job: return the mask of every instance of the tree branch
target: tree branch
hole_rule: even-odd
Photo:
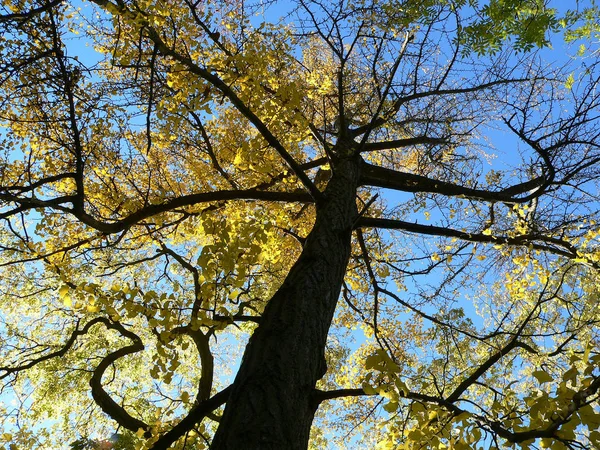
[[[34,8],[30,10],[25,12],[8,14],[4,15],[0,15],[0,23],[12,22],[24,22],[30,20],[34,17],[39,15],[62,3],[64,0],[53,0],[37,8]]]
[[[352,130],[352,135],[356,137],[364,134],[374,129],[383,125],[393,116],[399,111],[402,105],[413,100],[434,96],[465,94],[481,91],[486,89],[501,85],[529,81],[533,80],[526,78],[520,78],[516,79],[500,79],[478,85],[465,88],[445,89],[438,89],[422,92],[417,92],[397,98],[389,111],[382,116],[381,115],[368,124],[356,128]]]
[[[518,203],[523,203],[531,200],[533,195],[537,196],[542,193],[542,189],[536,189],[544,185],[544,178],[540,177],[496,192],[487,190],[471,188],[433,179],[419,175],[394,170],[374,165],[364,162],[361,173],[360,185],[365,185],[391,189],[406,192],[421,192],[436,193],[448,196],[461,196],[472,199],[491,202]],[[535,189],[535,193],[523,198],[515,198],[516,195],[525,193]]]
[[[77,323],[73,332],[65,344],[58,350],[39,357],[25,364],[14,367],[7,367],[9,366],[0,367],[0,371],[5,371],[0,377],[0,379],[5,378],[11,374],[26,370],[38,364],[53,358],[64,356],[70,349],[76,341],[77,337],[86,334],[93,325],[100,323],[107,324],[107,319],[100,317],[93,319],[85,325],[82,329],[78,329],[79,321]]]
[[[227,387],[209,399],[201,402],[196,406],[190,410],[188,414],[176,425],[170,430],[158,439],[151,448],[151,450],[168,450],[171,446],[176,441],[187,432],[193,429],[194,426],[210,413],[225,403],[227,400],[231,391],[231,386]]]
[[[413,137],[381,142],[365,143],[360,152],[368,152],[373,151],[394,149],[407,147],[424,144],[433,145],[441,145],[450,143],[449,138],[439,138],[424,136],[416,136],[418,137]]]
[[[140,428],[146,431],[145,436],[150,438],[150,427],[144,422],[131,416],[123,407],[116,403],[108,393],[104,389],[102,385],[102,378],[107,368],[121,358],[128,355],[144,350],[144,346],[140,338],[132,332],[127,330],[124,326],[117,322],[110,322],[108,319],[102,318],[107,328],[119,331],[121,335],[128,338],[133,341],[133,344],[122,348],[105,356],[94,370],[91,378],[89,382],[93,399],[107,415],[117,422],[121,426],[132,431],[137,432]]]
[[[566,424],[571,418],[574,413],[586,404],[587,399],[591,396],[597,393],[600,388],[600,377],[595,377],[588,387],[579,391],[574,394],[573,398],[566,408],[557,413],[555,419],[551,419],[550,423],[545,428],[516,432],[507,431],[499,422],[486,421],[490,429],[509,442],[514,443],[518,443],[539,438],[547,438],[556,437],[556,433],[562,425]]]
[[[548,237],[537,234],[525,234],[512,237],[487,235],[479,233],[471,233],[450,228],[430,225],[425,225],[393,219],[366,217],[362,217],[357,221],[356,228],[366,228],[371,227],[376,228],[401,230],[414,233],[437,236],[448,237],[454,237],[465,241],[483,243],[514,245],[515,246],[530,246],[534,249],[542,250],[571,259],[578,258],[577,251],[570,243],[557,238]],[[539,244],[540,240],[543,244]]]
[[[147,35],[163,55],[170,57],[174,60],[182,64],[191,72],[199,76],[210,83],[224,95],[242,115],[246,117],[254,126],[271,147],[275,149],[284,160],[305,187],[315,201],[321,198],[320,192],[301,168],[299,164],[272,133],[267,126],[237,95],[231,87],[215,74],[204,68],[198,65],[189,57],[181,54],[166,44],[159,34],[153,27],[146,25],[144,29]],[[115,4],[107,0],[91,0],[95,3],[105,9],[109,5],[124,15],[129,15],[132,13],[121,3]]]
[[[16,196],[5,194],[0,194],[0,200],[17,203],[19,208],[0,215],[0,219],[21,211],[38,208],[52,208],[72,214],[85,224],[106,234],[113,234],[123,231],[145,219],[161,213],[168,212],[180,207],[189,206],[200,203],[230,200],[260,200],[280,202],[288,202],[309,203],[313,202],[313,198],[307,193],[302,191],[288,192],[260,191],[253,188],[246,190],[228,190],[190,194],[167,200],[163,203],[148,205],[118,221],[110,222],[99,220],[84,211],[77,211],[64,205],[64,203],[71,203],[76,200],[74,196],[66,196],[48,200],[41,200],[34,198],[20,198]]]
[[[317,405],[324,401],[345,397],[352,397],[374,395],[376,394],[368,394],[361,388],[346,388],[344,389],[338,389],[334,390],[326,391],[315,389],[313,395],[313,400],[315,403]]]

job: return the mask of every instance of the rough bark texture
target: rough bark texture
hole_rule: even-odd
[[[356,193],[359,178],[360,162],[357,157],[340,161],[334,167],[333,175],[318,206],[315,224],[306,241],[303,251],[281,287],[266,306],[260,325],[253,334],[247,347],[221,422],[211,447],[212,450],[306,449],[316,406],[312,400],[315,386],[326,370],[324,350],[328,332],[336,306],[350,253],[352,227],[357,218]]]

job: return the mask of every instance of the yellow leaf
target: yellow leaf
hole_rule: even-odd
[[[572,72],[568,77],[565,83],[565,87],[570,90],[573,86],[575,82],[574,74]]]
[[[59,288],[59,294],[61,298],[67,296],[68,296],[69,291],[69,287],[65,285],[64,285]]]
[[[235,157],[233,163],[236,167],[239,167],[243,165],[243,158],[240,152],[238,152]]]

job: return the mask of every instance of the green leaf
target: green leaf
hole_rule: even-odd
[[[542,370],[537,370],[533,372],[532,371],[532,375],[537,379],[537,381],[541,384],[547,383],[553,381],[553,379],[546,371]]]
[[[391,401],[383,406],[384,410],[390,413],[397,411],[399,405],[398,402]]]
[[[366,382],[361,386],[366,395],[375,395],[377,392],[377,390],[368,383]]]

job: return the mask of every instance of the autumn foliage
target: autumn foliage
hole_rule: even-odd
[[[265,2],[168,0],[2,0],[0,16],[0,448],[237,449],[375,448],[380,449],[588,449],[600,446],[600,246],[600,160],[598,11],[586,2],[571,10],[539,0],[406,0]]]

